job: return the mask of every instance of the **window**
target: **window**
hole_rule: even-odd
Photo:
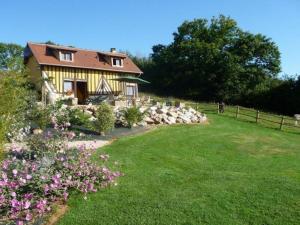
[[[122,63],[122,59],[118,58],[112,58],[112,65],[118,67],[122,67],[123,66]]]
[[[135,87],[133,86],[126,86],[126,95],[129,96],[133,96],[134,95],[134,91]]]
[[[63,61],[73,61],[73,54],[70,52],[65,52],[61,51],[60,54],[60,60]]]
[[[65,80],[64,83],[64,93],[68,95],[72,95],[73,93],[74,88],[73,81],[69,81]]]

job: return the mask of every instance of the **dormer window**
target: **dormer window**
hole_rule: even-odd
[[[123,67],[123,60],[119,58],[112,58],[112,65],[115,67]]]
[[[63,61],[67,61],[72,62],[73,60],[73,53],[71,52],[65,51],[61,51],[59,52],[60,60]]]

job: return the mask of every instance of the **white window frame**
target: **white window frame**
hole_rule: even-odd
[[[112,57],[111,59],[111,63],[113,67],[123,67],[123,59],[115,57]],[[114,59],[117,60],[121,61],[120,62],[120,65],[114,65]]]
[[[59,57],[60,61],[73,62],[74,60],[74,53],[66,51],[62,52],[64,51],[59,51]],[[66,54],[70,54],[71,58],[71,60],[64,59],[63,55],[65,55]]]

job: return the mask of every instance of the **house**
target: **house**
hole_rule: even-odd
[[[44,102],[47,100],[51,102],[63,97],[68,97],[73,98],[78,101],[78,104],[84,104],[88,100],[99,97],[112,96],[117,96],[138,97],[138,84],[133,82],[124,81],[121,77],[138,77],[143,73],[132,61],[126,54],[117,52],[113,47],[110,52],[96,51],[57,45],[42,44],[28,42],[24,52],[24,62],[28,69],[32,81],[40,92]]]

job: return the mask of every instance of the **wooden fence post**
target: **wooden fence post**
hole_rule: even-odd
[[[258,123],[259,119],[259,110],[257,110],[256,115],[256,123]]]
[[[284,122],[284,116],[282,116],[280,126],[280,130],[284,129],[283,128]]]
[[[220,111],[220,104],[218,102],[217,107],[217,112],[219,115]]]
[[[239,106],[237,106],[236,113],[236,118],[238,118],[239,114]]]

